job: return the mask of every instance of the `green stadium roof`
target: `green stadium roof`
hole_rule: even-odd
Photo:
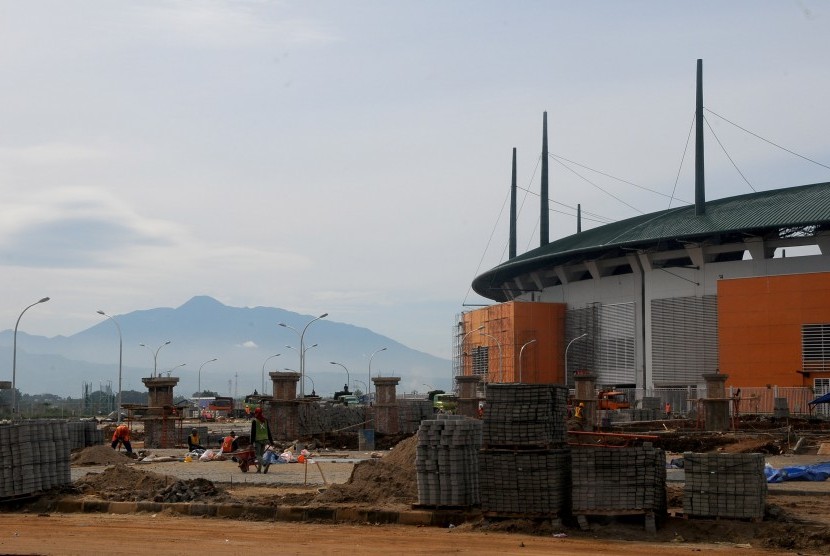
[[[515,278],[546,267],[619,255],[622,250],[660,248],[687,242],[713,241],[721,244],[733,236],[764,236],[784,230],[814,226],[819,229],[830,228],[830,183],[826,182],[725,198],[706,202],[704,215],[695,215],[695,206],[691,205],[648,214],[605,225],[560,239],[522,254],[476,277],[471,285],[478,294],[496,301],[508,300],[500,285]]]

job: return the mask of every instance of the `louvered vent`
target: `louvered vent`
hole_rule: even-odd
[[[702,383],[702,373],[715,372],[718,366],[717,296],[710,296],[657,299],[652,301],[652,358],[653,382],[655,386],[684,384],[693,385]]]

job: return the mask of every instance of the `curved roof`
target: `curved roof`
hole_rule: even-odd
[[[597,259],[617,254],[624,249],[647,249],[670,243],[697,242],[706,239],[720,240],[733,235],[763,236],[781,229],[814,226],[830,229],[830,182],[820,183],[737,196],[706,202],[706,214],[697,216],[693,205],[648,214],[605,225],[560,239],[522,254],[476,277],[471,287],[480,295],[498,301],[507,299],[500,285],[514,278],[542,268],[570,262]]]

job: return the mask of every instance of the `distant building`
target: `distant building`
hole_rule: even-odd
[[[573,384],[574,371],[586,369],[598,375],[598,385],[646,388],[703,385],[702,373],[727,373],[729,386],[809,386],[822,393],[830,388],[830,183],[811,184],[705,202],[701,158],[699,162],[695,205],[661,211],[594,228],[548,243],[543,229],[541,245],[475,277],[473,290],[500,304],[461,314],[455,336],[455,374],[482,374],[494,382],[534,382]],[[700,132],[698,150],[703,153]]]

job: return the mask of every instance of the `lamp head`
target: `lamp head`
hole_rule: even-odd
[[[44,297],[38,301],[38,303],[42,303],[46,302],[50,300],[50,297]]]

